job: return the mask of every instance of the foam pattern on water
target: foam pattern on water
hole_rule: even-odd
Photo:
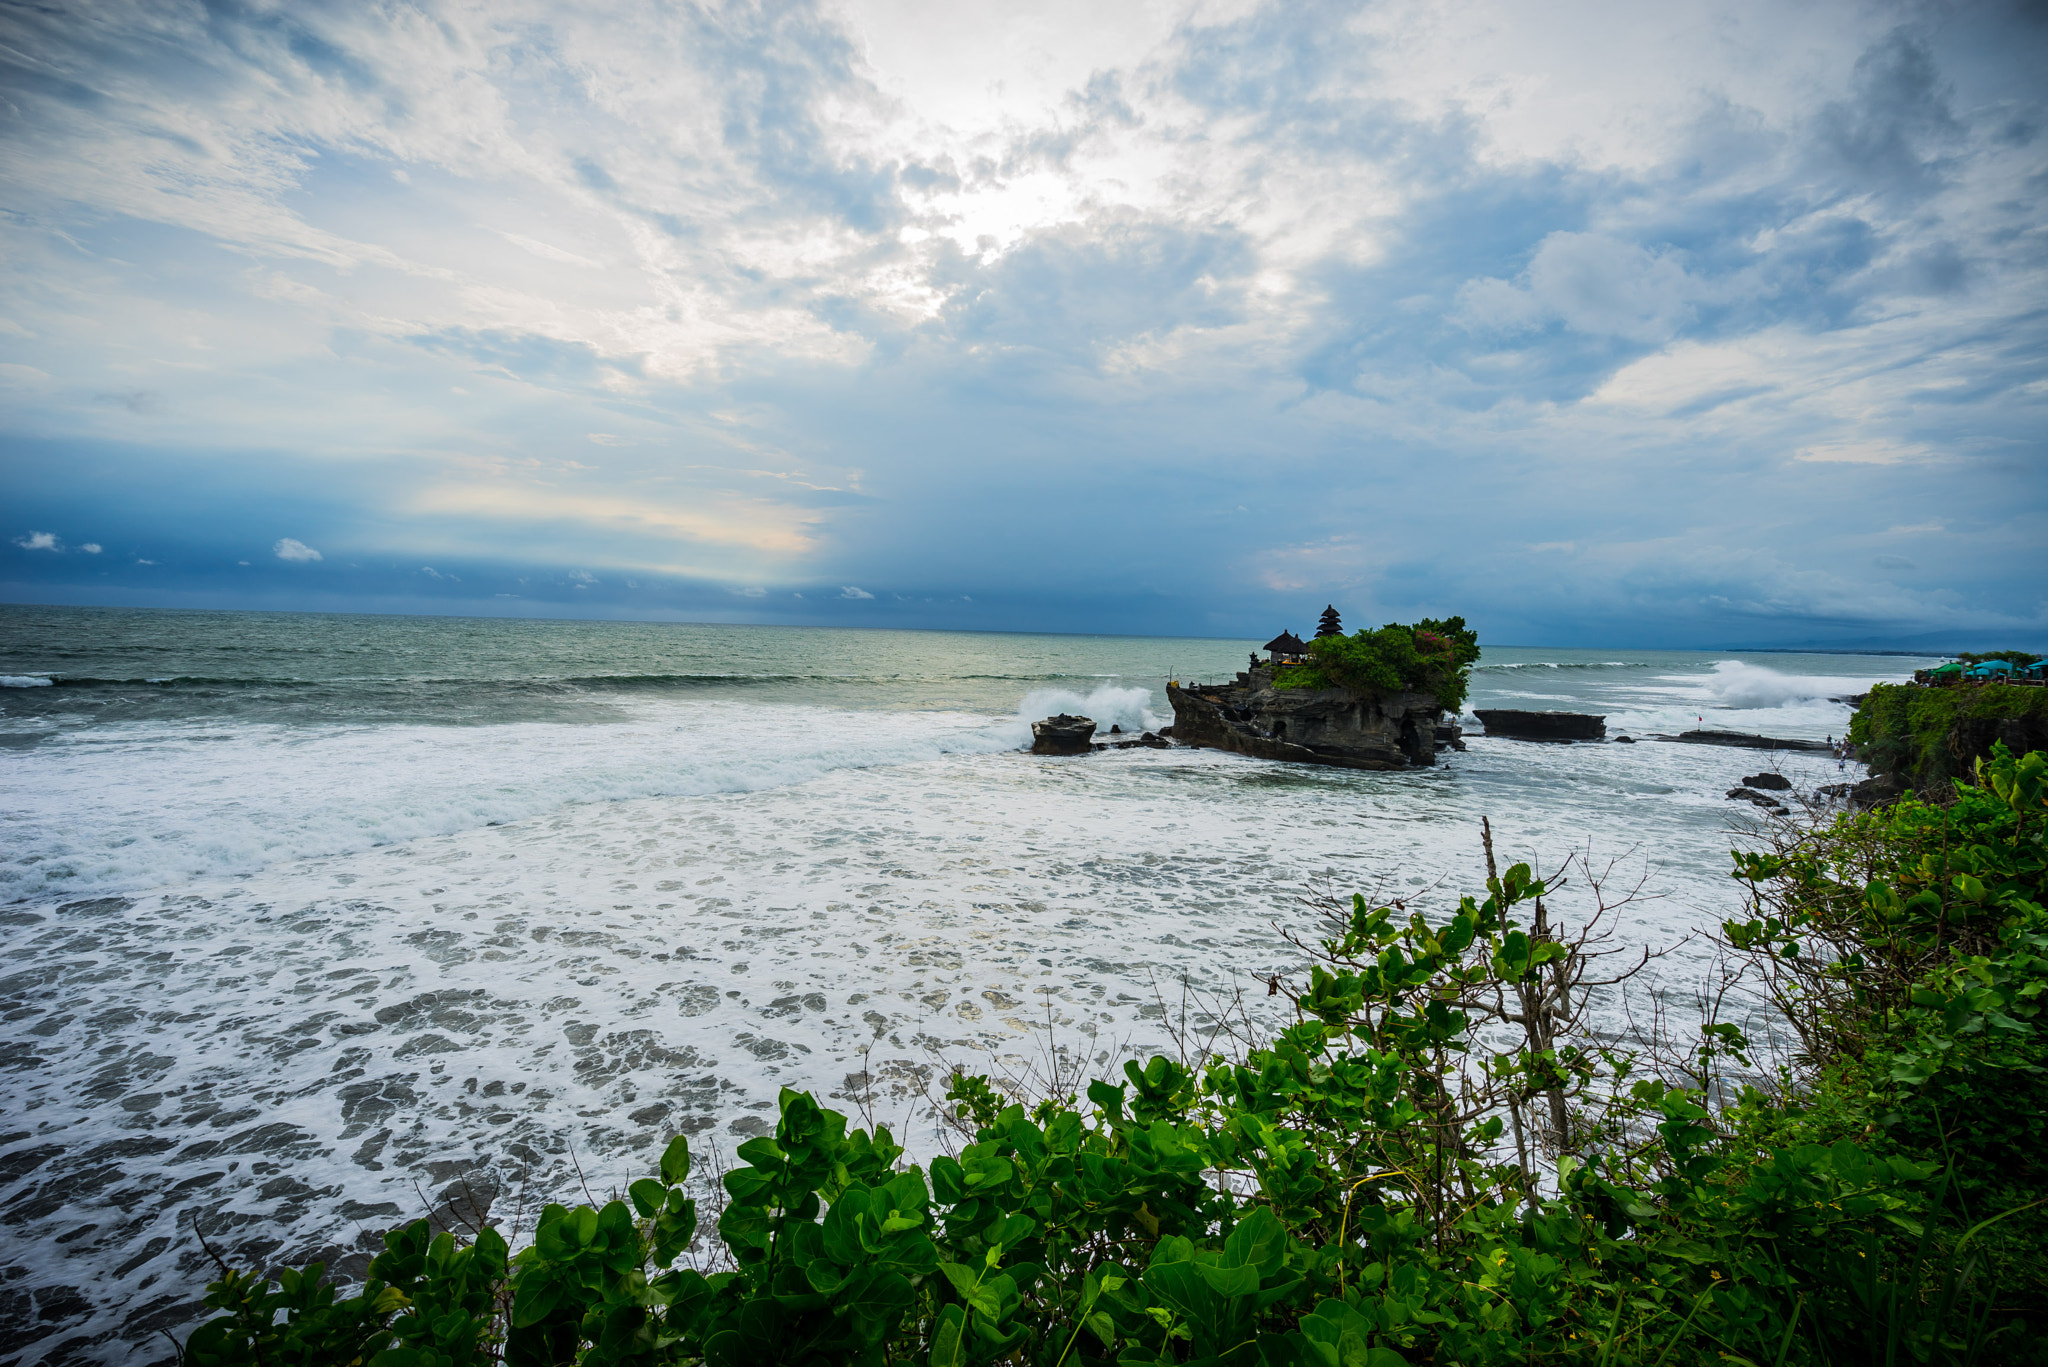
[[[199,722],[109,726],[62,734],[46,744],[9,756],[12,772],[0,814],[11,830],[11,853],[0,865],[0,899],[134,891],[199,876],[254,871],[282,859],[343,852],[526,818],[567,803],[758,790],[807,780],[829,772],[954,753],[1007,750],[1029,741],[1027,726],[959,713],[885,713],[709,701],[649,703],[613,724],[300,728]]]
[[[1067,759],[960,752],[733,791],[572,804],[501,827],[476,827],[132,895],[15,905],[0,1000],[11,1021],[0,1100],[0,1216],[9,1231],[10,1322],[43,1336],[25,1359],[141,1352],[155,1328],[187,1326],[209,1269],[192,1230],[244,1261],[363,1256],[377,1230],[468,1194],[529,1225],[539,1202],[608,1191],[639,1175],[671,1132],[726,1148],[770,1126],[778,1087],[811,1088],[845,1110],[866,1105],[928,1155],[936,1145],[925,1100],[950,1066],[1028,1068],[1051,1037],[1102,1073],[1162,1043],[1162,1002],[1251,985],[1254,1011],[1270,1006],[1255,978],[1301,967],[1279,930],[1310,928],[1297,897],[1320,881],[1399,894],[1440,874],[1476,886],[1478,815],[1492,813],[1508,857],[1561,855],[1596,831],[1601,853],[1626,856],[1665,896],[1630,909],[1626,937],[1665,945],[1733,904],[1734,887],[1721,878],[1732,818],[1719,790],[1764,757],[1674,745],[1542,746],[1483,739],[1437,771],[1375,775],[1274,765],[1201,751],[1126,751]],[[576,727],[622,773],[636,769],[647,732]],[[1804,788],[1834,767],[1786,761]],[[837,724],[825,714],[794,722],[815,737]]]

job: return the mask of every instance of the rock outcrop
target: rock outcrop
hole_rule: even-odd
[[[1889,804],[1906,795],[1910,786],[1899,774],[1884,773],[1859,781],[1848,788],[1848,800],[1852,808],[1869,809]]]
[[[1729,789],[1725,796],[1731,800],[1746,800],[1777,815],[1787,815],[1790,811],[1779,800],[1745,786]]]
[[[1180,744],[1209,747],[1260,758],[1374,770],[1389,770],[1434,765],[1443,710],[1432,695],[1408,691],[1365,700],[1344,689],[1302,690],[1274,688],[1270,668],[1240,673],[1236,684],[1167,688],[1175,714],[1172,737]]]
[[[1831,747],[1823,741],[1778,738],[1714,730],[1691,730],[1675,736],[1660,736],[1656,739],[1685,743],[1770,750],[1829,752]]]
[[[1954,780],[1972,781],[1976,762],[1990,756],[2001,741],[2015,757],[2048,748],[2048,689],[2022,683],[1934,686],[1882,683],[1874,686],[1860,707],[1851,729],[1859,738],[1858,757],[1868,764],[1871,777],[1892,777],[1922,800],[1941,804],[1953,800]],[[1871,799],[1883,802],[1896,794],[1885,793]],[[1857,805],[1870,804],[1853,794]]]
[[[1600,740],[1605,738],[1604,715],[1549,711],[1528,711],[1509,709],[1477,709],[1476,714],[1484,725],[1488,736],[1522,740],[1555,741]]]
[[[1088,753],[1096,725],[1092,719],[1068,714],[1060,714],[1032,724],[1033,742],[1030,752],[1036,754],[1067,755]]]
[[[1741,781],[1744,786],[1752,789],[1778,791],[1789,791],[1793,786],[1792,781],[1781,774],[1766,772],[1744,777]]]

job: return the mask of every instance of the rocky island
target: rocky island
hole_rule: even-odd
[[[1180,744],[1211,747],[1259,758],[1374,770],[1390,770],[1433,765],[1439,748],[1463,748],[1457,726],[1443,719],[1464,701],[1467,668],[1478,655],[1475,635],[1457,618],[1341,635],[1335,609],[1328,609],[1317,638],[1309,644],[1286,632],[1267,644],[1268,659],[1253,657],[1249,667],[1228,684],[1168,684],[1168,698],[1174,711],[1173,739]]]
[[[1216,748],[1254,757],[1379,770],[1432,765],[1444,710],[1430,694],[1407,691],[1364,700],[1343,689],[1281,690],[1274,687],[1275,670],[1270,668],[1241,672],[1235,684],[1179,687],[1170,684],[1167,691],[1175,716],[1173,736],[1179,743]]]

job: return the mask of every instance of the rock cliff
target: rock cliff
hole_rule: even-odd
[[[2048,690],[2037,685],[2006,683],[1939,686],[1880,683],[1866,694],[1850,724],[1849,736],[1872,775],[1851,798],[1858,805],[1873,805],[1911,788],[1921,799],[1939,803],[1952,800],[1954,779],[1970,779],[1977,759],[1990,756],[1994,744],[2002,741],[2015,756],[2048,747]]]
[[[1260,758],[1380,770],[1433,765],[1442,708],[1430,694],[1403,692],[1365,701],[1345,690],[1282,690],[1272,687],[1273,671],[1262,669],[1239,674],[1236,684],[1169,686],[1168,696],[1175,713],[1173,739],[1182,744],[1211,747]]]

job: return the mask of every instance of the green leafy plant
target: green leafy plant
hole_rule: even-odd
[[[1426,619],[1411,625],[1389,624],[1379,629],[1319,636],[1310,643],[1310,661],[1279,671],[1276,688],[1342,688],[1367,698],[1407,691],[1430,693],[1445,710],[1457,711],[1467,696],[1469,666],[1479,658],[1476,632],[1467,628],[1461,616],[1442,620]]]

